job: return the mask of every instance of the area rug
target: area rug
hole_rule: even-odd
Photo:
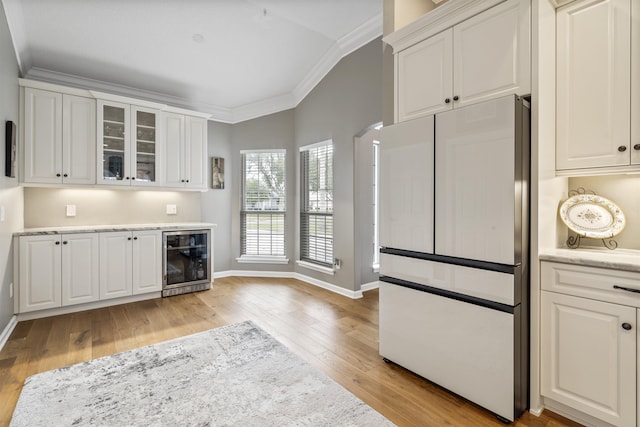
[[[287,426],[394,426],[387,419],[324,374],[305,362],[252,322],[228,326],[42,373],[27,378],[11,421],[11,426]]]

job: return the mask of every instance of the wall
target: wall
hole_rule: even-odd
[[[296,272],[351,290],[358,290],[359,286],[355,283],[354,248],[354,147],[354,137],[367,127],[382,120],[382,47],[380,39],[376,39],[341,60],[295,109],[295,148],[330,139],[334,140],[334,256],[342,260],[342,268],[332,276],[296,266]],[[299,249],[296,241],[295,259],[299,259]],[[299,229],[299,221],[296,217],[296,236]],[[295,210],[299,210],[299,197],[297,197]],[[298,175],[299,162],[297,161],[295,170]]]
[[[10,289],[13,279],[12,233],[22,228],[23,224],[23,190],[18,185],[16,178],[8,178],[4,176],[5,155],[4,150],[4,139],[5,121],[10,120],[18,124],[18,112],[19,98],[18,79],[19,69],[3,8],[0,6],[0,59],[0,110],[0,118],[2,141],[0,153],[0,166],[3,171],[0,175],[0,204],[5,210],[5,220],[0,222],[0,337],[12,318],[13,314],[13,300]]]
[[[231,269],[232,254],[230,250],[231,246],[231,201],[235,180],[233,175],[234,171],[232,157],[231,125],[210,121],[208,121],[208,153],[209,157],[208,178],[209,188],[212,178],[211,157],[221,157],[225,159],[224,184],[224,189],[210,189],[201,195],[201,217],[203,222],[215,223],[219,226],[214,230],[213,263],[214,272],[227,271]]]
[[[201,192],[143,191],[104,189],[47,188],[24,188],[24,224],[26,228],[40,227],[127,224],[184,222],[201,221],[200,201]],[[77,212],[76,217],[66,217],[66,204],[75,204]],[[176,204],[178,215],[166,215],[166,204]]]

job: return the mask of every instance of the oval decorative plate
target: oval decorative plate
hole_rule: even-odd
[[[603,197],[590,194],[578,194],[567,199],[560,207],[560,217],[570,230],[583,237],[601,239],[609,238],[615,236],[621,232],[626,224],[626,220],[623,212],[615,203]]]

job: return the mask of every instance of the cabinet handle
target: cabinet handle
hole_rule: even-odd
[[[61,177],[61,175],[62,174],[58,173],[57,172],[56,177]]]
[[[56,241],[55,243],[56,245],[60,245],[60,241]]]
[[[626,322],[625,323],[621,323],[623,324],[621,325],[623,329],[628,331],[632,329],[632,325]]]
[[[454,102],[455,101],[458,101],[459,99],[459,95],[458,97],[457,95],[453,97]]]
[[[627,147],[625,146],[619,146],[618,149],[619,152],[623,152],[626,151]]]
[[[133,239],[130,237],[128,237],[129,242],[131,240]]]
[[[640,150],[640,143],[638,144],[636,144],[633,146],[634,150]]]
[[[444,102],[448,104],[449,103],[451,102],[450,98],[446,98]]]
[[[138,237],[134,237],[133,240],[138,240]]]
[[[640,289],[631,288],[619,286],[617,285],[613,285],[613,288],[616,289],[634,293],[640,293]]]
[[[68,244],[68,241],[63,241],[63,244],[66,245]]]

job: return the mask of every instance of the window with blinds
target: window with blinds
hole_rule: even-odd
[[[242,196],[241,205],[241,256],[286,256],[285,216],[286,212],[285,169],[285,150],[271,150],[269,151],[241,151],[242,167],[241,192]]]
[[[333,145],[329,141],[301,148],[301,206],[300,254],[301,260],[328,266],[333,266]]]

